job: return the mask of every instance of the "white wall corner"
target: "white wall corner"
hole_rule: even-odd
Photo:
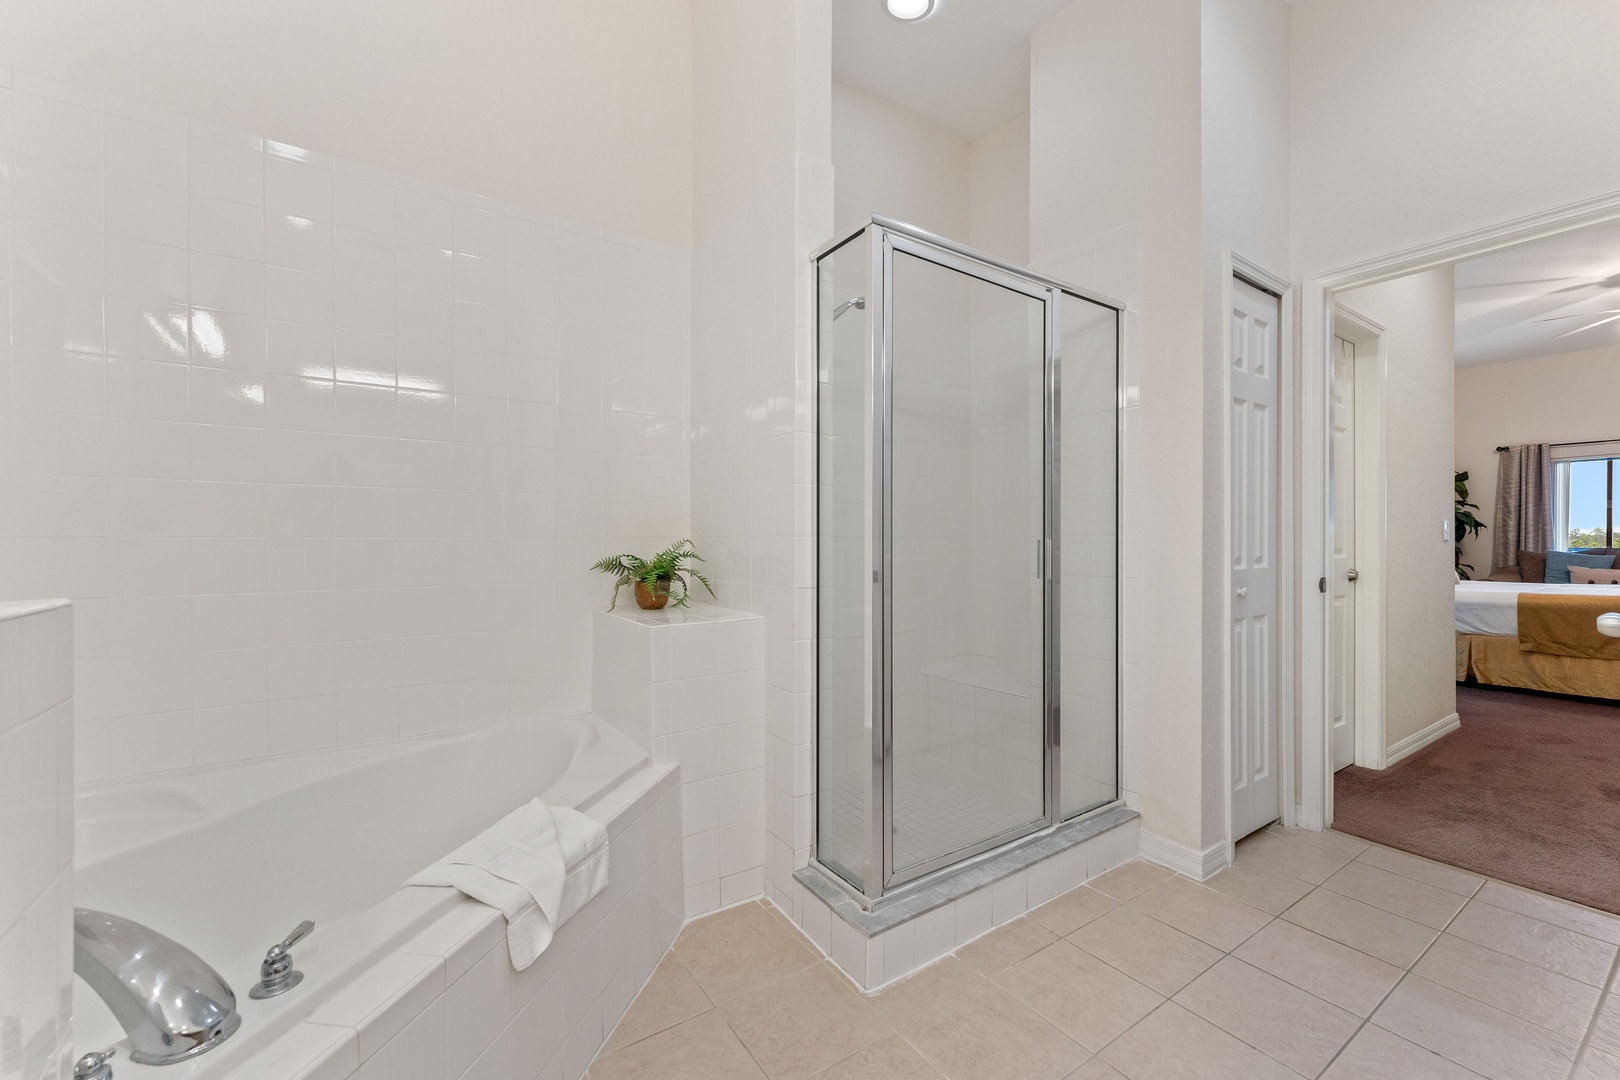
[[[1459,713],[1453,712],[1418,731],[1396,742],[1388,747],[1385,756],[1385,769],[1430,745],[1461,727]]]
[[[1145,830],[1140,835],[1140,855],[1144,860],[1166,868],[1197,881],[1206,881],[1230,864],[1229,846],[1223,839],[1201,851]]]

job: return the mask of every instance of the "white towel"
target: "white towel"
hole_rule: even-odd
[[[550,807],[537,797],[406,882],[411,885],[450,886],[503,912],[508,922],[508,948],[514,968],[525,969],[549,946],[555,932],[608,884],[608,841],[604,825],[569,807]]]

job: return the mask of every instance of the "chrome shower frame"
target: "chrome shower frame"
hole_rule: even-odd
[[[839,305],[839,316],[852,306],[873,312],[867,367],[871,377],[872,517],[871,673],[869,783],[865,786],[865,859],[862,885],[857,886],[819,858],[820,760],[813,761],[811,861],[865,909],[914,890],[946,871],[993,856],[1001,850],[1067,823],[1121,806],[1123,685],[1119,626],[1123,604],[1121,535],[1123,519],[1124,304],[1110,297],[1057,280],[891,218],[875,216],[811,253],[812,266],[851,243],[868,242],[869,285],[865,296]],[[893,506],[889,488],[893,465],[893,254],[901,252],[1041,301],[1044,310],[1043,401],[1043,533],[1038,554],[1043,604],[1043,647],[1044,817],[896,872],[892,840],[894,832],[893,646],[889,630],[893,616]],[[1061,557],[1060,530],[1061,307],[1064,294],[1114,311],[1115,417],[1115,799],[1067,818],[1062,813],[1060,645]],[[816,734],[811,746],[819,759],[821,603],[818,556],[814,670],[817,674]],[[816,347],[820,371],[822,289],[819,271],[815,276]],[[814,498],[813,527],[817,547],[821,543],[820,496]],[[820,449],[814,455],[813,487],[821,489]],[[812,430],[821,438],[819,391]]]

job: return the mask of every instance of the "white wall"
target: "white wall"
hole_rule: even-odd
[[[912,224],[946,237],[965,241],[970,231],[970,143],[889,101],[836,79],[832,83],[832,159],[835,171],[834,231],[839,234],[856,227],[876,213]]]
[[[0,230],[11,241],[0,284],[12,315],[0,348],[8,378],[0,392],[0,596],[63,595],[76,600],[78,775],[81,782],[440,731],[588,704],[588,611],[606,601],[605,580],[585,569],[605,552],[661,545],[689,531],[687,444],[689,261],[684,250],[451,188],[17,74],[0,92],[0,155],[10,155],[12,194]]]
[[[1201,295],[1200,7],[1192,0],[1153,0],[1132,4],[1079,0],[1040,29],[1032,39],[1030,244],[1032,264],[1085,285],[1128,285],[1125,544],[1126,786],[1133,784],[1133,727],[1139,728],[1141,804],[1145,829],[1200,851],[1224,831],[1224,804],[1213,795],[1222,783],[1219,724],[1205,723],[1202,666],[1208,641],[1186,627],[1189,614],[1205,610],[1203,571],[1144,576],[1141,571],[1141,537],[1203,537],[1204,382]],[[1145,671],[1151,642],[1151,679]]]
[[[1620,348],[1609,347],[1486,365],[1459,367],[1456,372],[1455,432],[1455,469],[1469,471],[1470,500],[1479,505],[1478,517],[1488,525],[1493,525],[1498,464],[1495,446],[1529,443],[1604,440],[1620,435],[1620,413],[1598,388],[1610,383],[1620,369]],[[1492,533],[1488,530],[1464,544],[1464,562],[1474,565],[1476,578],[1490,573]]]
[[[64,1080],[72,1074],[73,759],[72,645],[73,613],[65,601],[0,602],[0,1075],[10,1080]]]
[[[1019,265],[1028,265],[1030,258],[1030,118],[1026,112],[976,140],[969,147],[969,242],[973,247]]]
[[[103,0],[5,0],[0,5],[0,64],[221,125],[669,243],[691,244],[693,130],[691,4],[686,0],[632,0],[628,3],[492,0],[453,5],[431,0],[282,0],[273,4],[208,3],[203,0],[152,0],[136,6]]]
[[[1454,323],[1454,273],[1449,265],[1338,295],[1346,306],[1383,326],[1386,483],[1385,650],[1385,748],[1456,712],[1454,635],[1453,546],[1441,530],[1453,515]]]
[[[1319,272],[1620,189],[1620,141],[1592,136],[1620,124],[1620,69],[1613,61],[1613,43],[1620,38],[1620,7],[1602,0],[1567,0],[1557,3],[1479,3],[1474,0],[1314,0],[1292,8],[1293,241],[1296,267],[1304,274]]]

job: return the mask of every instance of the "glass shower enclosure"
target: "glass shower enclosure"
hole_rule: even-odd
[[[1120,304],[892,220],[875,218],[817,252],[816,687],[814,859],[866,907],[907,885],[1119,801]]]

